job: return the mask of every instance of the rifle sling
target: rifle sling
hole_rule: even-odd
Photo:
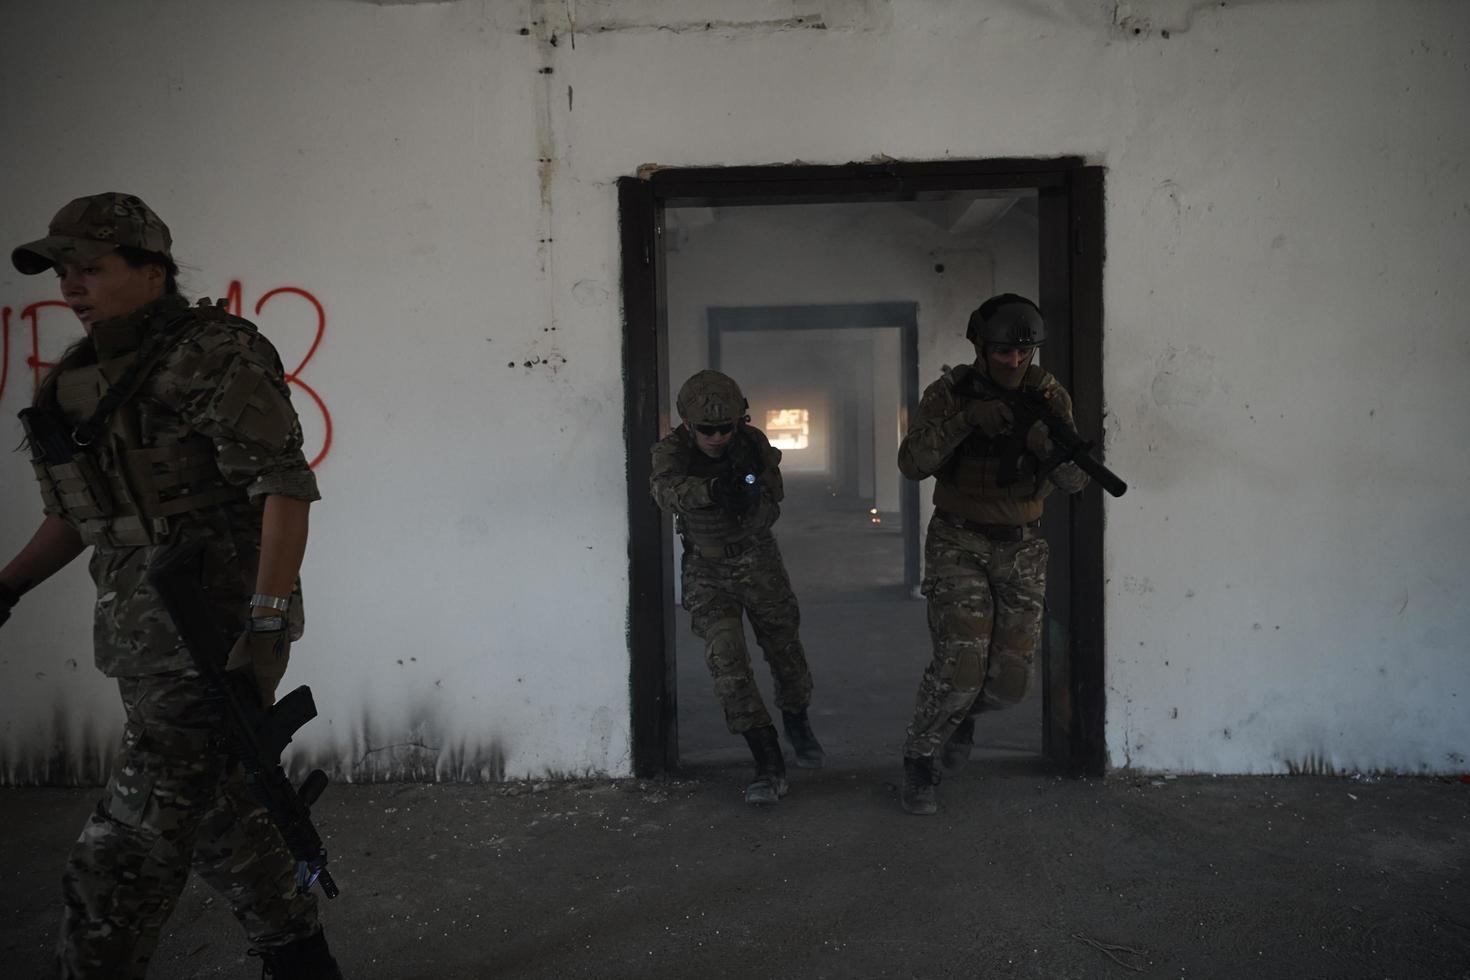
[[[73,430],[72,439],[79,447],[88,447],[107,425],[115,411],[134,396],[147,381],[161,361],[181,342],[187,332],[178,327],[192,317],[192,311],[186,308],[164,322],[150,339],[151,350],[141,351],[138,359],[116,383],[110,385],[90,417]]]

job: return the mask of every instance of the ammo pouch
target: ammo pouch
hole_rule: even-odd
[[[109,484],[91,457],[75,442],[72,426],[62,413],[53,409],[30,407],[18,413],[32,454],[32,465],[39,482],[44,504],[48,512],[55,511],[79,520],[109,517],[115,510]]]

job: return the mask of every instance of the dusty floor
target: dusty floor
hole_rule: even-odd
[[[1470,785],[1446,780],[1299,778],[1065,781],[1025,763],[986,762],[943,783],[937,817],[908,817],[896,806],[893,771],[841,768],[796,774],[791,795],[777,807],[757,812],[738,800],[743,770],[703,769],[682,780],[490,787],[401,785],[333,786],[317,809],[342,894],[324,910],[328,933],[350,978],[970,978],[975,977],[1470,978]],[[0,943],[7,977],[41,976],[59,913],[58,870],[96,791],[19,789],[0,792],[4,894]],[[188,888],[149,975],[160,978],[257,975],[233,919],[195,880]]]
[[[901,587],[901,541],[890,529],[872,530],[852,506],[823,509],[808,505],[777,527],[804,613],[804,634],[817,683],[813,719],[832,756],[829,769],[793,772],[791,796],[763,812],[742,804],[745,746],[726,732],[685,617],[679,620],[681,779],[483,786],[397,785],[333,786],[315,810],[343,893],[323,910],[329,937],[350,978],[637,978],[641,980],[1152,977],[1470,980],[1470,786],[1455,780],[1304,778],[1062,780],[1041,761],[1039,700],[981,718],[975,763],[943,783],[938,816],[911,818],[897,804],[898,757],[919,674],[929,655],[924,608]],[[3,977],[42,976],[60,913],[58,873],[97,790],[0,790],[0,952]],[[254,977],[260,972],[228,910],[192,880],[154,962],[153,978]]]
[[[827,749],[848,763],[880,767],[898,762],[920,677],[932,654],[924,601],[910,595],[903,585],[903,539],[897,514],[876,527],[869,522],[868,500],[836,498],[808,479],[788,481],[787,503],[775,530],[801,611],[801,633],[816,688],[810,710],[815,728]],[[702,641],[691,633],[688,614],[679,608],[675,615],[679,749],[682,763],[697,765],[735,764],[749,757],[744,741],[729,734],[705,666]],[[1040,684],[1034,684],[1033,697],[1014,708],[984,717],[981,743],[993,757],[1035,758],[1042,754]],[[748,624],[747,639],[757,681],[769,710],[774,711],[769,674]]]

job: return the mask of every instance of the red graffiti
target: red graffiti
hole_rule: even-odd
[[[320,413],[323,424],[322,444],[309,465],[314,468],[327,457],[332,445],[333,425],[330,410],[319,393],[299,376],[319,349],[325,334],[327,318],[323,304],[308,290],[294,286],[279,286],[264,293],[254,305],[253,312],[258,318],[267,305],[278,297],[293,296],[309,304],[315,316],[314,334],[308,349],[295,368],[286,373],[285,380],[298,388],[310,398]],[[40,357],[40,312],[48,308],[69,309],[61,300],[43,300],[31,304],[19,310],[19,321],[29,321],[30,347],[24,363],[31,369],[33,389],[38,386],[45,371],[54,364]],[[12,318],[15,312],[10,306],[0,307],[0,402],[4,399],[7,388],[11,356]],[[231,281],[225,296],[227,310],[237,316],[244,316],[243,284],[239,279]]]
[[[33,385],[38,385],[45,370],[53,366],[52,362],[42,360],[39,355],[39,311],[46,308],[69,309],[61,300],[45,300],[30,305],[22,309],[19,315],[21,319],[30,321],[31,353],[27,355],[25,363],[33,371]],[[4,355],[0,365],[0,398],[3,398],[7,381],[10,356],[10,334],[12,310],[9,306],[0,309],[0,333],[4,333],[0,345],[0,353]]]

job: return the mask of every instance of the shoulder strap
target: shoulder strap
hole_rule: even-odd
[[[160,363],[190,332],[184,327],[195,319],[202,308],[206,308],[206,301],[200,300],[200,308],[179,310],[163,322],[149,337],[134,363],[102,397],[92,415],[72,432],[73,441],[80,447],[89,446],[108,423],[115,411],[138,392]]]

